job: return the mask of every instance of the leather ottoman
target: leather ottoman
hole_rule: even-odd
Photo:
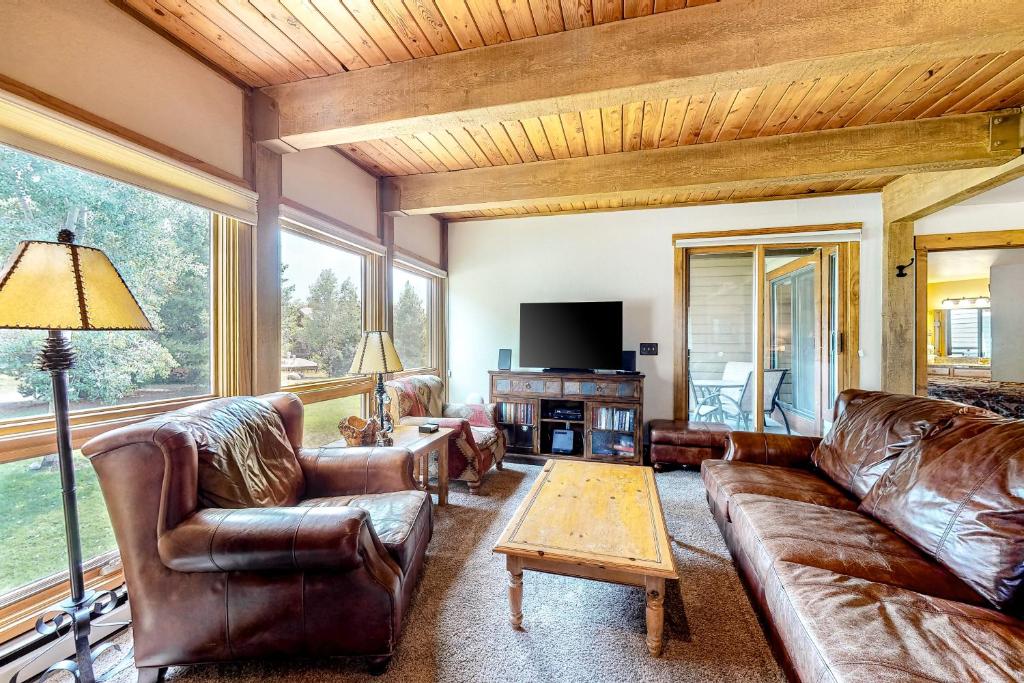
[[[682,465],[699,466],[704,459],[722,459],[728,447],[728,437],[731,430],[725,423],[659,419],[650,421],[651,462],[656,470],[661,470],[666,465]]]

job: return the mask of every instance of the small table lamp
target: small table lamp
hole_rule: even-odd
[[[381,426],[377,440],[377,446],[392,446],[393,441],[390,435],[393,430],[393,426],[384,408],[386,394],[383,382],[383,373],[402,371],[403,367],[388,331],[366,331],[363,335],[356,350],[350,373],[365,375],[377,373],[377,382],[375,390],[378,404],[378,419]]]
[[[113,608],[112,595],[85,590],[69,416],[67,372],[74,365],[75,355],[63,331],[152,330],[151,324],[116,269],[101,250],[74,244],[74,232],[64,229],[59,232],[57,242],[21,241],[0,275],[0,328],[49,330],[49,334],[38,357],[39,368],[51,374],[71,590],[71,597],[47,611],[37,622],[37,631],[53,634],[71,622],[78,664],[69,661],[59,662],[50,669],[70,670],[80,683],[93,683],[95,678],[89,640],[91,618]],[[46,614],[58,614],[47,622]]]

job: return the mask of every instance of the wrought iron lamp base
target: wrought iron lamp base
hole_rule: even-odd
[[[377,436],[377,446],[385,447],[394,445],[393,438],[390,436],[394,429],[392,420],[386,410],[387,396],[383,381],[383,373],[377,373],[377,381],[375,389],[375,393],[378,405],[378,420],[380,424],[380,429]]]
[[[78,683],[94,683],[103,678],[97,678],[93,668],[94,660],[107,648],[103,646],[93,651],[89,641],[92,619],[112,611],[117,602],[114,593],[108,591],[98,592],[86,590],[84,577],[74,464],[72,452],[67,385],[67,372],[74,365],[75,355],[65,335],[60,330],[50,330],[38,359],[39,368],[51,374],[53,390],[59,468],[60,472],[71,594],[70,598],[47,609],[36,621],[36,631],[43,635],[57,635],[57,640],[25,665],[27,666],[68,637],[74,637],[75,657],[59,661],[42,674],[41,681],[58,672],[70,672]],[[24,667],[11,678],[11,683],[16,683]]]
[[[30,665],[36,659],[60,644],[69,636],[73,638],[75,649],[73,656],[54,663],[41,674],[39,680],[44,681],[58,672],[70,673],[78,683],[103,682],[107,676],[95,676],[94,664],[98,657],[114,646],[110,643],[104,644],[95,649],[91,648],[89,640],[93,620],[112,611],[116,607],[117,597],[113,591],[86,591],[78,601],[70,598],[46,609],[36,621],[35,630],[42,635],[58,634],[58,638],[49,646],[26,664]],[[21,670],[10,679],[10,683],[17,683]]]

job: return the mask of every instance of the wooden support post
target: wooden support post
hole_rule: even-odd
[[[904,269],[906,277],[898,277],[898,266],[907,266],[914,257],[914,221],[890,221],[886,220],[883,227],[882,290],[881,388],[885,391],[908,394],[914,394],[915,292],[915,281],[913,265]]]
[[[255,346],[253,356],[253,393],[258,394],[276,391],[280,388],[281,328],[281,306],[280,207],[283,192],[281,155],[249,139],[246,174],[258,196],[257,207],[257,221],[253,237],[253,321]],[[246,96],[247,131],[255,131],[259,121],[268,118],[272,103],[266,95],[257,92]]]
[[[393,271],[394,259],[394,231],[395,227],[394,216],[386,210],[389,196],[393,190],[389,180],[381,178],[378,182],[377,198],[378,202],[378,235],[386,250],[383,278],[383,293],[384,313],[382,321],[386,330],[393,333],[393,308],[392,304],[394,283]]]

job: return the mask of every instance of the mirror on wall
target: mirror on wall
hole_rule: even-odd
[[[1024,287],[1024,249],[975,249],[937,252],[929,255],[927,290],[927,349],[929,385],[935,384],[930,378],[947,377],[961,377],[1008,382],[1024,382],[1024,354],[1020,353],[1020,345],[1024,337],[1024,307],[1020,303]]]

